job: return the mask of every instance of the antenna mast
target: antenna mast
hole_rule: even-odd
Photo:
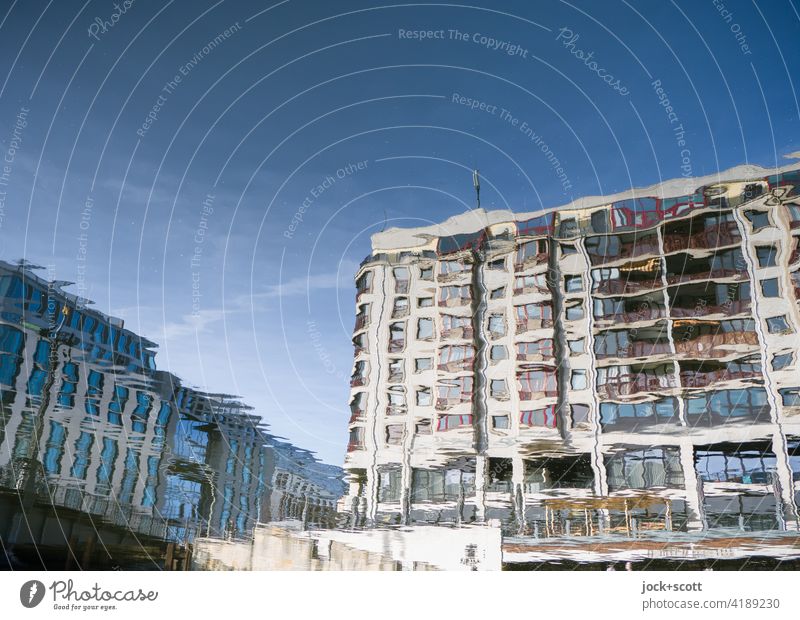
[[[477,208],[480,209],[480,181],[479,172],[476,168],[473,172],[473,185],[475,189],[476,193],[476,198]]]

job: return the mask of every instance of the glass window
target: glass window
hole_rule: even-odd
[[[777,316],[766,319],[769,333],[775,334],[779,333],[792,332],[787,322],[786,316]]]
[[[762,292],[764,297],[772,298],[779,297],[779,287],[777,278],[770,278],[772,279],[761,280],[761,286]]]
[[[509,415],[497,415],[492,417],[493,428],[498,429],[509,429]]]
[[[507,383],[505,379],[493,379],[490,383],[491,396],[494,398],[508,398],[508,392]]]
[[[416,396],[416,404],[419,406],[430,406],[432,402],[431,389],[430,387],[423,387],[417,389]]]
[[[756,255],[760,267],[768,267],[776,265],[776,250],[775,246],[768,245],[766,246],[756,246]]]
[[[751,224],[754,232],[758,231],[766,227],[770,226],[770,221],[768,213],[754,210],[749,210],[744,212],[744,214]]]
[[[564,282],[566,292],[569,293],[579,292],[583,291],[583,281],[581,275],[567,275]]]
[[[496,259],[488,262],[488,268],[491,270],[505,270],[505,259]]]
[[[422,298],[418,298],[418,307],[421,308],[431,307],[434,305],[433,302],[433,298],[431,297],[424,297]]]
[[[589,405],[581,404],[572,404],[571,407],[572,421],[573,425],[581,424],[588,421],[590,409]]]
[[[418,420],[415,425],[415,433],[421,435],[426,435],[431,434],[431,420]]]
[[[433,362],[432,358],[415,358],[415,372],[419,373],[426,370],[430,370],[433,366]]]
[[[792,351],[787,353],[779,354],[775,354],[772,359],[772,368],[775,370],[781,370],[787,367],[792,363],[793,359],[793,355]]]
[[[582,390],[587,388],[587,379],[586,370],[573,370],[571,374],[571,380],[570,384],[572,389],[578,390]]]
[[[577,249],[574,244],[570,244],[561,243],[559,246],[561,251],[561,255],[564,256],[577,254]]]
[[[490,350],[490,360],[495,361],[503,360],[508,358],[508,353],[506,347],[502,345],[493,345]]]
[[[498,287],[500,288],[493,289],[490,293],[490,299],[500,299],[505,297],[505,287]]]
[[[566,320],[580,320],[584,318],[584,312],[582,304],[579,304],[566,308]]]
[[[585,339],[581,338],[582,339],[570,340],[569,339],[568,344],[571,354],[572,355],[577,355],[585,353]]]
[[[500,314],[494,314],[489,316],[489,323],[488,327],[492,337],[500,337],[504,336],[506,332],[505,321],[504,316]]]
[[[397,425],[386,425],[386,443],[389,445],[400,445],[402,442],[404,426],[399,424]]]
[[[422,339],[426,340],[432,338],[434,330],[432,318],[418,318],[417,333],[417,339]]]
[[[433,281],[433,267],[421,267],[420,270],[420,279],[424,280]]]

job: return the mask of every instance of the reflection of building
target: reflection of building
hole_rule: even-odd
[[[379,233],[358,274],[349,444],[345,467],[349,476],[349,492],[340,505],[365,523],[502,520],[507,532],[541,537],[653,530],[686,531],[721,528],[797,530],[797,490],[800,479],[800,342],[800,170],[786,170],[775,176],[751,168],[729,171],[686,196],[676,182],[602,199],[584,199],[558,209],[530,215],[477,210],[429,227]]]
[[[5,545],[64,546],[72,536],[76,545],[92,540],[98,528],[116,528],[142,540],[165,540],[187,544],[199,535],[238,538],[250,535],[255,524],[270,517],[271,495],[276,473],[274,439],[266,433],[259,417],[250,414],[247,407],[228,396],[202,393],[182,385],[177,377],[155,369],[155,345],[124,329],[122,322],[83,307],[80,300],[23,268],[0,263],[0,537]],[[297,496],[317,501],[317,487],[310,483]],[[312,466],[316,460],[308,453],[305,461]],[[96,534],[105,543],[111,533]],[[297,468],[296,477],[302,478],[304,472]]]

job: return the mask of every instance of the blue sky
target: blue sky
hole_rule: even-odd
[[[0,222],[0,258],[54,265],[58,279],[85,281],[85,294],[102,310],[125,318],[127,326],[161,344],[158,363],[200,388],[239,394],[265,417],[274,431],[332,463],[341,464],[345,449],[354,308],[353,273],[369,249],[369,236],[385,226],[415,226],[445,219],[473,205],[470,168],[481,168],[483,206],[527,211],[558,205],[580,196],[615,192],[689,174],[699,176],[740,164],[783,165],[787,154],[799,151],[800,110],[795,79],[800,71],[800,8],[791,2],[562,2],[554,1],[387,4],[351,1],[219,2],[58,2],[0,2],[0,137],[6,177]],[[561,178],[539,146],[545,143],[564,169]]]

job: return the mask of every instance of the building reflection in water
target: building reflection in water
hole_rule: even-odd
[[[350,489],[340,505],[357,524],[498,523],[504,532],[504,562],[573,557],[570,545],[627,539],[651,541],[618,549],[661,551],[673,544],[718,546],[741,556],[796,556],[800,478],[800,171],[788,169],[777,175],[727,174],[732,180],[705,185],[684,196],[674,183],[607,199],[590,199],[538,214],[475,211],[426,228],[387,231],[373,235],[373,251],[357,273],[354,373],[351,380],[350,440],[345,465]]]
[[[317,462],[313,455],[267,433],[260,418],[232,396],[203,393],[186,386],[174,375],[155,369],[155,344],[125,329],[121,321],[88,308],[84,301],[37,276],[31,268],[0,263],[0,502],[0,562],[7,566],[60,568],[163,565],[183,553],[197,536],[235,539],[250,536],[255,523],[296,519],[312,527],[333,525],[336,500],[341,494],[340,469]]]

